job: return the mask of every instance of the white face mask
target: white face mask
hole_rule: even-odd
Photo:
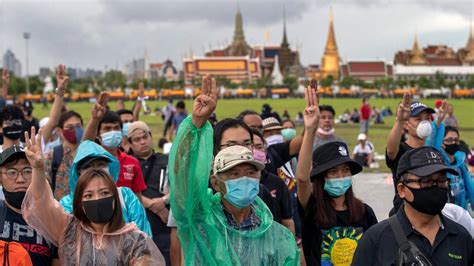
[[[333,127],[331,130],[327,131],[319,127],[318,126],[317,133],[321,134],[319,135],[327,136],[334,135],[335,131],[335,130]]]
[[[427,120],[422,120],[418,125],[416,129],[416,132],[418,136],[420,139],[424,139],[428,138],[431,134],[432,133],[432,129],[431,122]]]
[[[269,147],[270,146],[276,144],[283,143],[284,141],[284,140],[282,135],[273,135],[271,136],[270,136],[266,138],[265,139]]]

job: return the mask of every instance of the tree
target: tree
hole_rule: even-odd
[[[419,88],[431,88],[435,87],[432,85],[434,85],[432,80],[429,80],[429,79],[425,77],[420,77],[422,78],[418,79],[417,84]]]
[[[124,74],[120,71],[116,70],[111,70],[106,73],[105,74],[103,80],[105,84],[105,86],[109,86],[114,88],[123,87],[126,85],[126,78]]]
[[[284,85],[286,86],[292,91],[296,90],[298,87],[298,83],[297,78],[286,76],[283,80]]]
[[[341,82],[341,84],[340,82],[341,87],[345,88],[349,88],[355,84],[355,80],[350,76],[348,77],[344,77]]]
[[[447,86],[446,85],[446,76],[441,72],[437,71],[435,74],[435,86],[440,88],[441,87]]]
[[[334,81],[334,77],[332,75],[328,75],[328,76],[323,79],[322,79],[320,83],[322,87],[329,87],[333,85]]]

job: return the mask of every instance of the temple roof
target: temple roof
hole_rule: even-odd
[[[326,45],[325,49],[325,53],[329,52],[330,51],[337,51],[337,45],[335,37],[333,21],[334,18],[333,17],[332,9],[331,8],[330,15],[330,21],[329,28]]]

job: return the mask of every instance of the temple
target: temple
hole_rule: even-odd
[[[331,75],[335,80],[339,80],[340,66],[340,57],[338,51],[334,30],[334,20],[333,15],[331,9],[330,16],[330,20],[328,34],[324,54],[322,58],[321,70],[321,74],[320,79],[325,78]]]

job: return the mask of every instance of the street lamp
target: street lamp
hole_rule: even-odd
[[[25,40],[26,48],[26,67],[26,92],[29,96],[30,93],[29,84],[29,57],[28,40],[30,39],[31,35],[29,32],[25,32],[24,31],[23,36]]]

